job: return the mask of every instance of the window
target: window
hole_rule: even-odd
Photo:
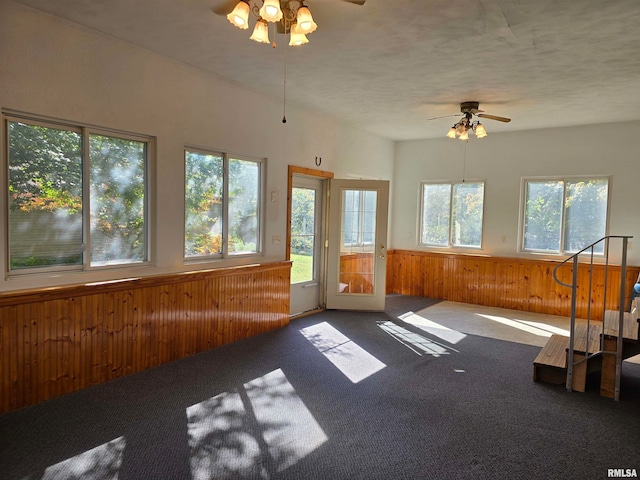
[[[9,193],[8,210],[9,270],[14,273],[34,271],[38,269],[81,269],[89,267],[147,262],[148,258],[147,223],[147,171],[149,138],[118,134],[75,126],[7,116],[5,120],[7,144],[8,189]]]
[[[262,173],[262,161],[237,158],[225,154],[192,149],[185,149],[185,257],[193,259],[257,253],[261,252],[260,220]]]
[[[609,178],[592,178],[590,179],[556,179],[524,180],[524,186],[522,246],[525,251],[556,253],[575,253],[606,235],[609,182]],[[594,252],[603,253],[604,246],[600,244],[594,248]]]
[[[364,251],[373,248],[375,241],[376,224],[377,192],[372,190],[352,190],[348,189],[342,191],[342,206],[343,210],[342,221],[342,242],[343,246],[342,251],[354,251],[354,247],[358,251]]]
[[[484,191],[484,182],[465,182],[461,183],[438,183],[422,185],[420,235],[420,244],[447,247],[481,247],[482,235]]]

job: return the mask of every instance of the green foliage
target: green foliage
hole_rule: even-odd
[[[563,251],[576,252],[603,237],[606,233],[606,215],[608,192],[608,181],[604,179],[591,179],[593,180],[528,182],[527,186],[525,216],[525,249],[560,252],[560,239],[564,238]],[[601,244],[595,252],[600,253],[603,247]]]
[[[72,256],[59,257],[57,256],[49,256],[45,257],[41,256],[15,257],[11,258],[11,268],[14,269],[42,267],[60,265],[78,265],[82,263],[82,255],[74,255]]]
[[[226,211],[223,204],[224,192],[224,158],[220,155],[188,151],[185,157],[185,180],[186,184],[185,207],[185,256],[194,256],[222,254],[222,218]],[[257,251],[259,172],[259,166],[256,162],[234,159],[229,159],[229,203],[226,210],[228,214],[228,253],[248,253]]]
[[[463,183],[454,185],[453,206],[452,244],[458,246],[473,246],[477,247],[481,246],[482,234],[483,205],[484,195],[484,184],[480,183]]]
[[[525,218],[525,241],[524,245],[526,249],[546,251],[558,251],[560,244],[560,231],[562,212],[563,182],[555,181],[545,181],[541,182],[528,182],[526,195]]]
[[[82,190],[82,136],[77,132],[15,122],[8,122],[9,142],[9,189],[11,201],[10,209],[34,210],[47,209],[51,211],[59,207],[75,209],[81,208]]]
[[[90,135],[90,180],[91,194],[92,262],[105,262],[124,259],[144,260],[145,256],[145,226],[144,222],[145,196],[145,166],[146,155],[144,142],[96,135]]]
[[[429,184],[423,186],[422,223],[422,235],[421,242],[425,244],[438,245],[472,246],[477,247],[481,246],[484,191],[484,183],[466,183],[450,184]]]
[[[11,259],[12,267],[77,264],[76,254],[72,262],[60,252],[56,254],[46,242],[47,238],[64,251],[82,249],[81,225],[65,225],[66,220],[81,214],[83,206],[83,135],[78,131],[10,121],[8,125],[9,135],[9,187],[10,197]],[[89,142],[89,171],[91,215],[91,262],[130,261],[145,260],[145,203],[146,147],[145,142],[91,134],[84,138]],[[35,255],[27,256],[15,253],[26,244],[30,244]],[[28,217],[11,214],[18,211],[33,214]]]
[[[576,252],[605,236],[607,202],[608,192],[608,181],[603,179],[585,181],[567,182],[566,187],[564,250],[570,252]],[[601,243],[598,247],[600,253],[605,248]]]
[[[222,233],[220,225],[222,218],[223,176],[223,160],[221,156],[188,151],[185,156],[185,256],[221,254],[222,250]]]
[[[291,276],[291,283],[300,283],[300,282],[313,280],[313,257],[310,255],[300,255],[292,253],[290,257],[292,261]]]
[[[292,191],[291,233],[291,252],[303,255],[312,255],[314,246],[315,210],[315,190],[307,188],[301,188],[295,187]]]
[[[423,188],[423,204],[422,235],[421,242],[425,244],[440,245],[447,245],[449,241],[450,215],[450,207],[451,185],[447,184],[441,185],[425,185]]]

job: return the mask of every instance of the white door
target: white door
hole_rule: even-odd
[[[323,179],[294,175],[292,178],[291,209],[290,257],[292,261],[290,299],[290,314],[295,315],[320,308],[323,287],[321,274],[323,261],[322,248],[322,226],[323,218],[322,214],[324,183]]]
[[[330,185],[329,214],[329,228],[326,305],[329,309],[346,309],[383,311],[385,306],[386,280],[386,253],[389,181],[355,180],[342,180],[332,179]]]

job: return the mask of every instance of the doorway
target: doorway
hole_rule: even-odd
[[[287,214],[288,221],[286,258],[292,261],[290,289],[290,316],[296,316],[326,308],[348,309],[384,311],[386,294],[386,255],[389,181],[375,180],[335,180],[332,173],[298,167],[289,166]]]
[[[327,309],[340,309],[380,311],[385,309],[386,289],[386,258],[389,182],[380,180],[354,180],[332,179],[329,212],[329,229],[326,304]]]
[[[292,179],[291,198],[291,222],[289,242],[290,258],[292,262],[290,287],[290,315],[297,315],[322,308],[323,300],[323,266],[324,262],[323,247],[323,219],[325,191],[324,180],[320,178],[298,175],[294,175]]]

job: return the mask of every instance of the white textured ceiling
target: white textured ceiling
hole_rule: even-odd
[[[491,114],[513,118],[512,123],[484,122],[488,132],[624,121],[640,119],[640,0],[367,0],[363,7],[338,0],[306,0],[319,27],[304,47],[288,47],[286,38],[276,34],[277,48],[249,41],[250,30],[239,30],[211,11],[228,2],[223,0],[14,0],[21,3],[105,33],[216,74],[232,82],[282,99],[285,56],[287,65],[287,101],[351,123],[364,130],[395,140],[430,138],[444,135],[456,118],[428,119],[459,112],[460,101],[480,101],[480,108]]]

